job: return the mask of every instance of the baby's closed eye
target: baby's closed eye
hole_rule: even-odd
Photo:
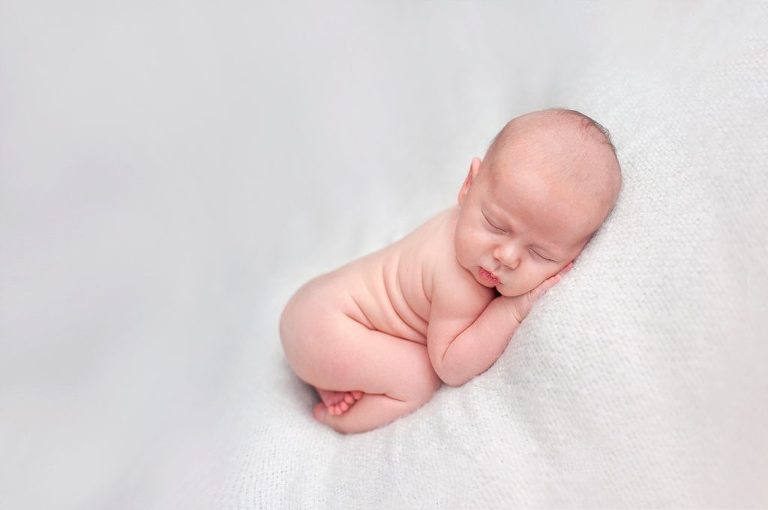
[[[531,252],[540,258],[547,261],[551,262],[556,263],[557,261],[550,259],[540,254],[534,250],[530,250]]]
[[[509,232],[502,228],[498,226],[488,217],[484,211],[481,211],[483,217],[486,223],[494,230],[500,233],[508,234]],[[553,263],[558,263],[558,261],[550,258],[535,250],[531,249],[529,251],[535,256],[543,260]]]

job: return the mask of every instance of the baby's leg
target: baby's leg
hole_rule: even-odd
[[[318,420],[343,433],[361,432],[377,428],[413,411],[428,401],[441,384],[431,365],[425,345],[395,337],[378,331],[371,330],[342,313],[325,320],[313,330],[312,342],[300,342],[305,347],[311,346],[311,352],[292,353],[290,342],[285,342],[286,353],[299,377],[318,388],[335,391],[361,390],[365,394],[347,411],[340,415],[331,415],[323,403],[317,405],[313,413]]]
[[[318,403],[312,411],[316,419],[343,433],[354,433],[367,431],[380,427],[414,411],[428,401],[442,383],[435,373],[424,345],[376,331],[372,331],[356,322],[349,329],[358,331],[352,338],[359,346],[358,352],[350,352],[351,359],[356,359],[354,370],[348,372],[349,383],[358,378],[361,382],[347,387],[363,389],[364,395],[343,414],[335,415],[329,412],[324,403]],[[365,348],[367,342],[369,348]]]
[[[313,410],[313,415],[317,420],[330,426],[341,433],[355,433],[368,431],[380,427],[414,411],[423,404],[416,400],[408,401],[401,401],[386,395],[381,395],[364,393],[361,399],[346,412],[340,415],[331,415],[323,402],[316,404]]]

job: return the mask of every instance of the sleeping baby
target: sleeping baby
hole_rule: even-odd
[[[512,336],[537,299],[558,282],[612,210],[621,188],[620,167],[607,130],[588,117],[574,110],[553,109],[529,113],[512,120],[495,137],[483,159],[473,158],[458,197],[458,204],[437,214],[399,241],[309,281],[291,297],[280,318],[280,335],[287,360],[299,378],[316,388],[321,401],[313,407],[314,418],[341,433],[363,432],[388,424],[425,404],[443,383],[458,387],[486,370],[501,356]]]

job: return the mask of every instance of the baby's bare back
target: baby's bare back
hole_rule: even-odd
[[[455,258],[453,247],[453,235],[458,208],[453,207],[439,213],[400,240],[380,250],[351,262],[333,271],[320,276],[307,283],[297,294],[310,293],[319,298],[324,295],[327,300],[325,310],[334,309],[340,311],[369,328],[397,337],[425,344],[431,307],[433,273],[440,258]],[[472,278],[465,270],[456,263],[441,266],[455,268],[456,274],[441,274],[440,278]]]

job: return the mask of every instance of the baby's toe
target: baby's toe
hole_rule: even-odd
[[[313,411],[313,415],[316,420],[323,422],[328,410],[324,404],[321,402],[314,406]]]
[[[351,393],[355,400],[359,400],[363,395],[363,392],[359,391],[352,391]]]
[[[344,400],[347,404],[351,404],[355,402],[357,400],[349,393],[344,396]]]

